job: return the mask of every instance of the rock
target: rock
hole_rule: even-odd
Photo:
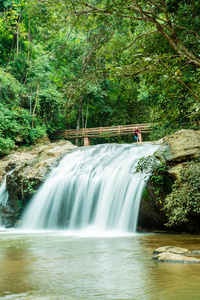
[[[47,176],[51,169],[57,165],[59,161],[63,158],[66,153],[76,148],[73,144],[68,141],[58,141],[60,142],[50,143],[49,145],[48,141],[45,145],[39,145],[28,148],[21,149],[3,158],[0,162],[0,183],[4,177],[7,172],[13,171],[7,175],[6,180],[6,187],[9,194],[9,198],[7,203],[5,207],[0,207],[2,223],[7,227],[14,226],[20,214],[23,210],[32,196],[38,188],[45,180]]]
[[[21,135],[16,135],[15,140],[17,142],[22,142],[22,140],[20,136]]]
[[[149,143],[157,145],[162,145],[164,143],[164,139],[162,137],[161,139],[154,141],[149,142]]]
[[[160,247],[154,250],[153,254],[155,254],[153,257],[153,259],[157,260],[159,262],[166,262],[185,263],[200,263],[200,259],[197,257],[191,257],[191,255],[198,256],[199,256],[199,252],[198,250],[192,251],[187,250],[189,249],[184,248],[169,246],[163,246],[165,247]]]
[[[36,173],[44,177],[45,173],[49,171],[53,167],[52,164],[56,164],[66,153],[77,147],[68,141],[60,141],[58,142],[42,145],[33,146],[29,148],[24,148],[13,153],[7,156],[0,160],[0,182],[1,182],[6,173],[7,173],[13,169],[16,168],[24,167],[24,173],[28,175]]]
[[[192,159],[200,157],[200,130],[197,131],[193,130],[181,130],[173,134],[165,137],[157,142],[158,146],[161,142],[162,144],[154,154],[161,162],[166,163],[167,174],[163,178],[162,186],[157,180],[150,178],[147,182],[140,204],[138,220],[138,229],[140,232],[151,231],[155,232],[155,230],[161,231],[164,230],[177,233],[181,232],[200,233],[200,213],[190,213],[187,215],[188,221],[184,223],[180,223],[170,227],[165,226],[169,220],[165,210],[163,208],[165,198],[172,192],[172,186],[175,181],[180,178],[181,172],[187,169],[187,166]]]
[[[159,262],[165,262],[182,263],[200,263],[200,259],[194,257],[190,257],[178,254],[177,254],[170,252],[163,252],[154,256],[153,259],[155,259]]]
[[[174,179],[175,180],[179,178],[181,171],[187,164],[186,162],[182,163],[181,163],[174,166],[168,170],[168,174],[172,176]]]
[[[153,232],[156,230],[161,231],[166,230],[164,224],[167,223],[167,218],[165,215],[164,211],[161,210],[162,206],[161,207],[160,203],[156,203],[151,195],[151,191],[149,187],[148,189],[149,183],[147,183],[146,193],[144,193],[140,202],[140,206],[139,211],[137,225],[137,232]]]
[[[194,131],[196,130],[181,130],[179,131],[178,131],[174,134],[167,136],[163,139],[163,145],[161,145],[157,151],[156,150],[155,156],[162,161],[180,162],[196,158],[200,156],[200,130]]]
[[[33,143],[35,144],[50,144],[51,142],[47,135],[44,135],[44,136],[38,139]]]
[[[165,247],[160,247],[156,249],[153,253],[154,254],[159,254],[164,252],[168,252],[178,254],[183,254],[188,253],[189,250],[184,248],[169,246],[163,246]]]

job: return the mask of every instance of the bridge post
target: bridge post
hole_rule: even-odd
[[[90,138],[88,137],[84,137],[84,146],[90,146],[91,144]]]
[[[139,141],[142,142],[143,142],[141,130],[139,133]]]

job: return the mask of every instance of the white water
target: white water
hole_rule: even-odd
[[[8,199],[9,195],[6,189],[6,177],[2,182],[0,186],[0,208],[5,205]],[[0,212],[0,229],[2,225],[1,222],[1,210]]]
[[[158,146],[147,144],[140,145],[132,144],[121,145],[111,144],[106,144],[89,147],[85,147],[79,148],[67,154],[50,174],[48,178],[33,198],[30,203],[22,219],[20,228],[27,229],[50,229],[87,230],[103,232],[111,231],[134,232],[136,231],[137,220],[141,196],[145,183],[144,178],[146,174],[134,174],[136,164],[141,157],[153,154],[156,150]]]
[[[6,188],[6,177],[2,182],[0,186],[0,206],[1,204],[4,205],[7,201],[9,196],[7,191]]]

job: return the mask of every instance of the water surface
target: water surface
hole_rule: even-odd
[[[167,245],[187,247],[192,250],[199,249],[200,236],[151,234],[143,235],[139,234],[120,236],[115,233],[109,233],[105,236],[100,233],[96,234],[92,232],[74,232],[64,231],[22,232],[2,229],[0,233],[0,299],[81,299],[93,300],[98,299],[132,299],[136,300],[143,299],[173,300],[200,299],[200,265],[196,264],[159,263],[151,259],[154,248]]]

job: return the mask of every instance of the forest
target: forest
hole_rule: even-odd
[[[157,139],[183,128],[199,129],[200,105],[199,87],[200,71],[200,22],[199,18],[200,0],[91,0],[87,1],[79,0],[1,0],[0,5],[0,158],[19,146],[29,146],[45,135],[49,136],[58,129],[66,129],[121,125],[151,122],[155,124],[150,139]],[[130,137],[106,138],[104,141],[129,142]]]

